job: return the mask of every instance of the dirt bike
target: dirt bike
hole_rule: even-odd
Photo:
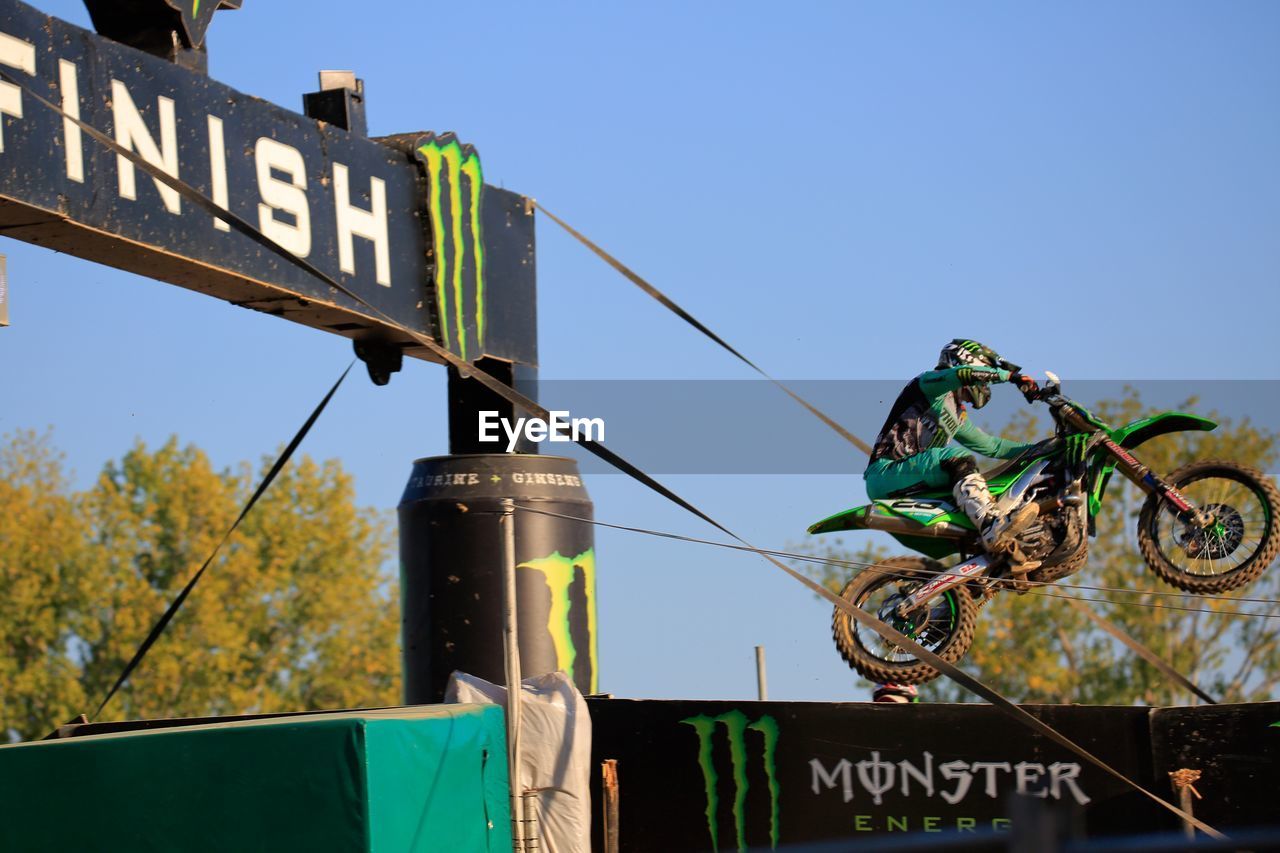
[[[1270,479],[1254,469],[1226,461],[1196,461],[1161,478],[1130,452],[1155,436],[1173,432],[1215,429],[1216,422],[1189,413],[1165,412],[1114,429],[1062,393],[1060,379],[1048,372],[1049,383],[1025,396],[1048,404],[1056,433],[985,475],[999,512],[1009,512],[1029,501],[1039,505],[1038,519],[1018,536],[1014,547],[1024,573],[1012,573],[1012,556],[985,554],[976,527],[954,503],[950,490],[914,486],[824,519],[808,528],[811,534],[863,529],[886,531],[904,546],[925,556],[894,557],[862,570],[842,589],[842,598],[900,631],[948,662],[960,660],[972,645],[979,607],[1003,590],[1023,590],[1060,580],[1083,567],[1109,481],[1117,470],[1148,495],[1138,518],[1137,541],[1144,561],[1160,579],[1186,592],[1208,596],[1237,589],[1257,579],[1280,551],[1280,494]],[[923,683],[938,677],[938,671],[835,608],[832,635],[841,654],[853,669],[874,682]],[[954,555],[960,559],[948,568],[938,561]]]

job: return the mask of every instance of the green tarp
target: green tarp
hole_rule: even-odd
[[[510,832],[503,716],[498,706],[452,705],[287,717],[83,737],[0,747],[0,851],[331,851],[381,853],[393,851],[510,851]]]

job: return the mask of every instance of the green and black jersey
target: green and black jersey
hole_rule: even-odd
[[[965,447],[984,456],[1006,458],[1016,455],[1025,446],[986,433],[968,419],[965,407],[956,392],[965,386],[1009,381],[1011,375],[1008,371],[993,367],[968,365],[938,369],[921,374],[907,385],[896,400],[876,440],[871,458],[872,462],[884,459],[900,461],[932,448],[942,448],[954,438]]]

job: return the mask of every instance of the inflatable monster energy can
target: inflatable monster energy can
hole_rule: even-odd
[[[450,673],[457,669],[496,683],[504,682],[502,617],[503,603],[503,541],[499,523],[502,499],[513,499],[518,507],[515,514],[517,608],[521,667],[524,677],[560,670],[570,674],[582,693],[598,691],[597,622],[593,528],[589,522],[593,509],[573,459],[545,455],[473,454],[417,459],[399,507],[404,698],[407,704],[440,702]]]

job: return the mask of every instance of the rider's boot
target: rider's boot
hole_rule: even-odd
[[[1016,574],[1023,573],[1035,567],[1020,561],[1015,538],[1036,520],[1039,507],[1033,503],[1025,504],[1006,514],[1001,514],[997,509],[984,477],[978,473],[972,473],[955,482],[953,494],[957,503],[978,529],[985,549],[992,554],[1010,553],[1011,557],[1011,571]]]

